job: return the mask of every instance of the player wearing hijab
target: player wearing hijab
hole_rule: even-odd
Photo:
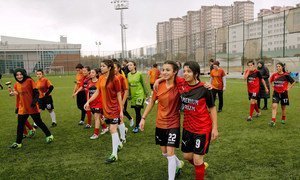
[[[16,142],[11,145],[11,148],[21,148],[22,146],[23,132],[25,123],[29,116],[31,116],[34,121],[37,125],[39,127],[40,127],[45,134],[46,136],[46,140],[47,144],[52,142],[54,138],[53,136],[47,127],[43,122],[40,115],[40,111],[37,105],[38,97],[39,97],[39,93],[34,82],[31,77],[28,76],[25,70],[26,69],[18,68],[14,71],[14,76],[17,82],[14,86],[14,91],[19,101],[18,104],[18,120],[17,135]]]

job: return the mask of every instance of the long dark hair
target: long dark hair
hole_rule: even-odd
[[[176,71],[175,75],[174,76],[174,84],[176,84],[176,79],[179,69],[179,67],[176,62],[172,61],[165,61],[164,64],[168,64],[172,66],[174,73]]]
[[[279,62],[275,65],[280,65],[282,68],[282,70],[285,74],[286,70],[285,67],[285,63]]]
[[[103,60],[102,63],[103,63],[107,66],[109,67],[107,68],[111,68],[109,72],[109,74],[106,82],[106,86],[107,86],[109,82],[113,81],[115,75],[114,74],[114,65],[112,60]]]
[[[121,68],[121,64],[118,62],[114,62],[114,63],[119,69],[119,73],[122,74]]]
[[[200,82],[200,67],[198,63],[194,61],[187,61],[189,62],[185,62],[183,67],[187,66],[191,69],[193,73],[195,78]]]

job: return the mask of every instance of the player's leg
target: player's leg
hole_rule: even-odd
[[[118,157],[118,155],[117,157],[118,149],[121,149],[122,147],[122,143],[120,141],[117,129],[118,128],[119,118],[114,118],[116,119],[110,119],[109,121],[110,127],[109,127],[112,138],[112,153],[110,157],[106,160],[106,163],[111,163],[117,161]]]
[[[119,120],[121,121],[119,125],[118,124],[118,128],[120,133],[120,140],[122,143],[126,143],[126,129],[125,124],[123,120],[124,119]]]
[[[139,124],[141,120],[141,107],[139,106],[135,106],[134,108],[136,115],[136,121],[135,128],[133,130],[134,133],[138,133],[139,131]]]
[[[281,122],[283,124],[287,123],[286,122],[286,105],[281,104],[282,113]]]
[[[11,145],[10,147],[14,149],[17,148],[21,148],[22,146],[23,133],[25,124],[26,121],[29,116],[27,115],[19,115],[18,113],[18,118],[17,133],[16,142]]]
[[[95,125],[94,132],[92,136],[89,138],[92,140],[97,139],[99,136],[100,122],[100,113],[95,112],[92,110],[93,114],[94,113]]]
[[[32,114],[30,115],[34,121],[38,126],[43,131],[46,136],[46,141],[47,143],[51,143],[52,142],[54,138],[53,136],[46,125],[44,123],[41,118],[40,113],[36,113],[38,114]]]
[[[218,90],[219,104],[218,108],[218,112],[221,112],[223,107],[223,90]]]
[[[198,180],[204,180],[205,172],[204,157],[204,155],[193,154],[194,165],[195,169],[195,177],[196,175],[195,179]]]

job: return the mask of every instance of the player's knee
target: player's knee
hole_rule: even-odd
[[[184,153],[183,156],[184,159],[190,161],[188,160],[193,160],[193,155],[190,153]]]

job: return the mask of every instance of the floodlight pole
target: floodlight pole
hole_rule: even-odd
[[[98,51],[98,65],[100,65],[100,49],[101,41],[96,41],[95,43],[97,47]]]
[[[120,10],[120,14],[121,24],[120,23],[121,29],[121,40],[122,48],[121,59],[124,59],[125,58],[124,45],[125,44],[124,39],[124,28],[125,30],[124,26],[125,26],[123,22],[123,11],[124,9],[128,9],[129,5],[129,4],[128,0],[114,0],[110,3],[114,3],[115,9],[116,10]]]

